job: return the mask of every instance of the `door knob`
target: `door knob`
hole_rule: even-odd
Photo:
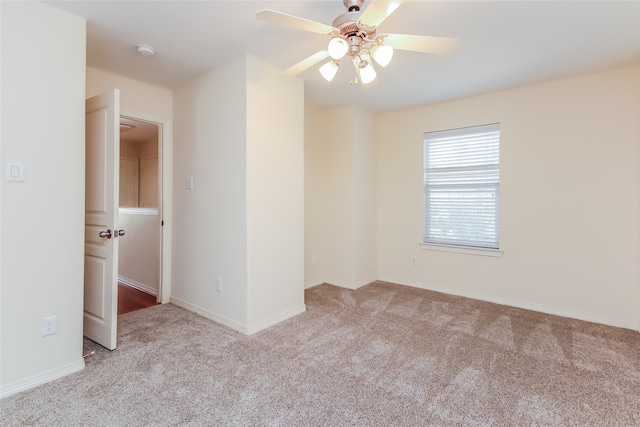
[[[112,237],[112,233],[110,229],[106,230],[108,231],[100,231],[99,233],[99,237],[103,238],[105,237],[109,239]]]
[[[114,238],[116,238],[120,236],[124,236],[125,234],[125,230],[121,229],[122,230],[114,230]]]

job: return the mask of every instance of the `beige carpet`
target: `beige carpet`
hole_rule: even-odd
[[[640,333],[588,323],[377,281],[354,292],[323,284],[306,291],[307,312],[249,338],[172,305],[157,306],[119,316],[119,348],[113,352],[98,348],[84,371],[0,401],[1,425],[85,425],[330,426],[640,426]]]

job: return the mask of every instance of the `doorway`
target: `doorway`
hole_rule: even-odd
[[[119,226],[126,231],[126,238],[119,239],[118,284],[118,314],[146,307],[160,301],[161,268],[162,212],[160,204],[162,189],[162,169],[159,164],[161,148],[161,125],[155,123],[121,115],[120,120],[119,214]]]
[[[85,251],[84,318],[83,335],[110,350],[117,348],[118,260],[119,238],[128,234],[119,224],[120,139],[119,124],[121,117],[155,124],[157,131],[157,160],[151,170],[155,170],[157,191],[155,228],[159,230],[161,242],[157,251],[159,282],[156,300],[165,304],[170,301],[171,255],[171,169],[172,131],[171,120],[159,119],[149,115],[134,113],[120,108],[120,90],[113,88],[86,100],[85,129],[86,133],[85,156],[86,161],[85,174]]]

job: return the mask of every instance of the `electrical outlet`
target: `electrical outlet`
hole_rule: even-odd
[[[57,334],[58,324],[58,315],[51,315],[53,316],[42,317],[42,337]]]
[[[414,265],[418,264],[417,263],[417,256],[412,256],[411,260],[411,264]]]
[[[222,292],[222,279],[220,278],[216,278],[216,291],[218,292]]]

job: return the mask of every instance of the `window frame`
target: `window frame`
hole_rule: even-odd
[[[500,122],[460,128],[423,132],[423,232],[421,248],[493,256],[502,256],[500,237],[500,205],[501,133]],[[456,233],[456,220],[449,221],[442,220],[441,223],[448,226],[446,230],[441,227],[440,234],[431,232],[434,218],[431,214],[434,208],[434,193],[444,197],[435,205],[442,212],[452,215],[474,215],[473,207],[469,210],[464,208],[464,195],[470,196],[471,200],[479,202],[493,196],[493,202],[480,208],[477,213],[488,215],[494,225],[484,228],[480,227],[468,234]],[[436,144],[451,144],[443,157],[441,148],[439,157],[433,157],[439,148]],[[474,145],[469,145],[463,140],[479,135],[481,139]],[[430,154],[435,160],[436,167],[429,167]],[[443,235],[452,231],[455,235],[450,240]],[[446,203],[450,196],[454,203]],[[482,225],[480,220],[473,225]],[[474,154],[469,153],[470,146]],[[479,149],[480,155],[475,153]]]

